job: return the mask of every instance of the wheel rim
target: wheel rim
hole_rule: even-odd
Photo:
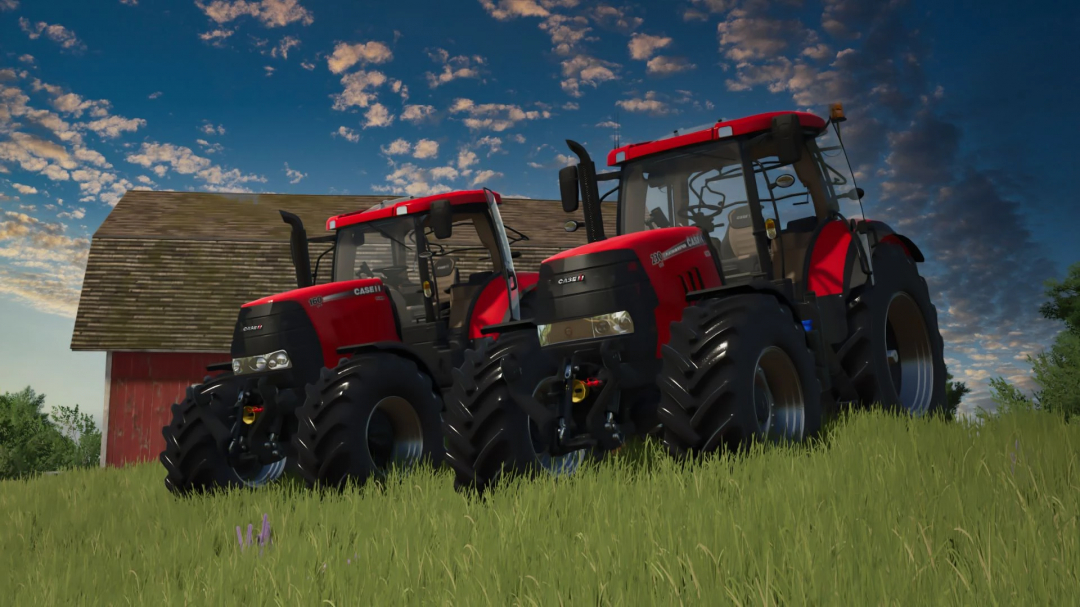
[[[903,291],[894,294],[889,303],[886,316],[885,354],[889,368],[889,379],[903,407],[912,415],[921,415],[929,409],[933,393],[933,359],[930,339],[925,320],[920,309],[912,297]]]
[[[252,468],[254,469],[241,471],[234,468],[234,472],[241,481],[245,487],[258,488],[278,480],[283,475],[287,462],[287,458],[283,458],[272,463]]]
[[[421,457],[423,450],[423,435],[419,417],[414,408],[406,399],[396,396],[382,398],[369,414],[365,430],[369,455],[378,469],[385,472],[391,465],[400,464],[408,466],[414,463]]]
[[[774,346],[765,349],[759,356],[754,373],[753,405],[758,435],[770,441],[799,440],[803,438],[805,426],[805,401],[798,373],[790,357],[780,348]]]
[[[586,450],[582,449],[558,456],[553,456],[548,453],[549,447],[549,439],[543,436],[538,425],[531,418],[527,417],[526,422],[528,426],[530,441],[535,458],[541,469],[554,476],[563,476],[572,474],[578,470],[585,457]],[[534,390],[532,397],[542,402],[542,396],[552,385],[557,383],[561,384],[562,380],[556,377],[550,377],[541,381]]]

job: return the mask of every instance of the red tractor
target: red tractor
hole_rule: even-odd
[[[920,416],[943,405],[945,374],[936,310],[915,265],[925,259],[913,242],[883,223],[863,219],[861,197],[840,138],[841,106],[835,105],[829,121],[805,112],[776,112],[716,123],[708,128],[612,150],[607,162],[618,170],[599,175],[582,145],[566,142],[581,162],[559,172],[564,210],[577,210],[579,189],[589,243],[543,261],[530,318],[489,328],[502,334],[467,353],[444,414],[448,462],[456,472],[456,486],[484,490],[506,472],[570,472],[586,457],[597,457],[620,446],[628,436],[658,435],[673,455],[702,454],[721,448],[738,449],[753,441],[797,441],[811,436],[842,403],[886,405]],[[600,202],[617,192],[617,236],[605,237]],[[617,182],[604,196],[599,196],[598,181]],[[581,227],[571,220],[568,232]]]
[[[185,401],[172,406],[173,420],[163,431],[167,446],[159,458],[167,470],[166,487],[177,494],[216,487],[261,486],[291,472],[310,484],[339,485],[350,479],[360,482],[395,465],[410,465],[423,458],[441,462],[444,445],[441,428],[442,393],[451,383],[451,373],[482,327],[520,318],[519,292],[536,284],[537,273],[516,274],[508,237],[498,209],[502,198],[487,189],[388,201],[364,211],[335,216],[326,223],[333,236],[308,239],[299,217],[281,210],[282,218],[292,226],[291,251],[299,288],[245,304],[240,311],[231,348],[232,361],[207,368],[223,373],[188,389]],[[325,253],[333,252],[332,282],[316,285],[320,257],[311,273],[308,242],[333,242]]]

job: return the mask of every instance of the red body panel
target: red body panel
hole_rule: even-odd
[[[165,447],[161,429],[171,423],[171,405],[182,401],[189,386],[200,383],[207,374],[206,365],[231,361],[229,352],[212,353],[111,352],[108,358],[107,378],[108,403],[103,432],[106,443],[106,465],[115,467],[154,460]]]
[[[657,331],[657,345],[656,356],[660,357],[660,347],[669,340],[671,323],[680,319],[687,304],[685,296],[687,292],[721,286],[721,279],[702,231],[695,227],[673,227],[639,232],[613,237],[578,247],[558,254],[545,261],[615,249],[629,249],[634,251],[645,270],[659,302],[655,312],[655,319]]]
[[[821,130],[825,128],[826,122],[818,116],[803,112],[771,112],[718,123],[710,128],[665,139],[628,145],[615,149],[608,154],[608,166],[614,166],[632,159],[695,144],[717,139],[737,136],[771,129],[773,117],[784,114],[793,113],[797,115],[800,123],[803,127]]]
[[[819,297],[830,295],[842,294],[847,273],[847,262],[850,250],[853,245],[851,232],[846,222],[838,219],[825,225],[814,242],[810,262],[806,290],[812,291]]]
[[[469,331],[468,336],[471,341],[483,337],[497,338],[497,334],[482,335],[480,331],[483,327],[507,321],[508,305],[506,283],[503,279],[497,278],[489,283],[480,294],[474,307],[472,315],[468,321]],[[539,274],[534,272],[517,273],[519,293],[532,286],[538,282]]]
[[[317,333],[322,347],[325,365],[333,369],[342,356],[335,351],[342,346],[387,341],[400,341],[393,318],[392,304],[384,289],[380,279],[367,278],[312,286],[266,297],[243,305],[243,308],[278,301],[297,301],[303,306]]]
[[[429,210],[433,202],[440,200],[449,200],[452,206],[467,204],[486,203],[487,199],[484,189],[452,192],[407,200],[379,209],[373,209],[352,212],[332,217],[327,220],[326,229],[330,231],[352,225],[399,215],[425,212]],[[501,204],[501,195],[493,192],[497,204]]]

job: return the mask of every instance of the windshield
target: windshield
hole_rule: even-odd
[[[406,215],[349,226],[339,230],[334,262],[334,281],[343,281],[365,278],[381,278],[391,296],[403,311],[408,310],[409,315],[424,314],[424,297],[415,243],[416,215]]]
[[[725,277],[732,279],[747,277],[761,271],[753,229],[739,145],[737,141],[724,141],[646,158],[626,165],[622,171],[620,234],[676,226],[696,226],[710,236],[715,249],[720,255]]]

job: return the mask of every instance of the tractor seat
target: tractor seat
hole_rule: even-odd
[[[760,265],[757,255],[756,241],[754,237],[751,216],[748,207],[743,206],[732,210],[727,217],[727,230],[720,244],[719,250],[725,277],[735,278],[760,271]]]

